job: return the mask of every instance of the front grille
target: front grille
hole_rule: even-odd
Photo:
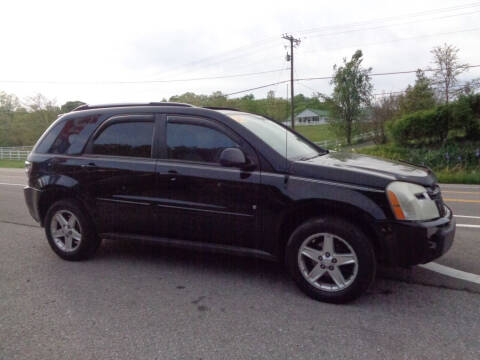
[[[431,187],[427,187],[427,192],[429,196],[432,200],[434,200],[440,215],[440,217],[444,217],[446,213],[445,206],[442,197],[441,193],[440,188],[437,183]]]

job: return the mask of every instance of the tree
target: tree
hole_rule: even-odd
[[[67,113],[71,111],[77,107],[82,106],[80,105],[85,105],[85,103],[81,101],[67,101],[66,103],[61,106],[60,111],[62,113]]]
[[[462,96],[467,96],[475,94],[476,90],[480,87],[480,78],[475,78],[477,79],[472,79],[465,82],[464,86],[454,91],[454,93],[457,97]]]
[[[363,55],[361,50],[357,50],[348,62],[344,57],[342,66],[333,65],[334,75],[331,84],[334,85],[334,90],[331,98],[326,97],[327,102],[331,105],[332,116],[330,121],[337,132],[346,138],[348,144],[351,144],[352,132],[354,128],[354,123],[359,121],[365,112],[364,110],[370,105],[373,87],[370,76],[371,68],[366,69],[362,67]]]
[[[49,111],[53,111],[58,110],[58,108],[55,100],[49,99],[42,94],[38,93],[37,95],[30,97],[26,98],[28,108],[33,111],[38,111],[42,110]]]
[[[416,75],[416,80],[414,86],[408,85],[404,95],[399,96],[399,111],[403,114],[405,114],[421,110],[425,110],[433,108],[436,104],[435,92],[431,80],[427,78],[422,70],[418,69]]]
[[[208,106],[217,107],[228,107],[228,101],[226,96],[220,91],[214,91],[208,98]]]
[[[459,49],[452,45],[445,44],[441,46],[434,47],[431,51],[434,57],[433,62],[437,68],[434,69],[433,80],[437,87],[437,88],[447,104],[449,103],[450,97],[452,90],[458,82],[457,77],[462,73],[468,70],[468,64],[462,64],[459,62],[458,55]]]
[[[5,92],[0,91],[0,113],[11,113],[20,107],[20,102],[18,98],[14,95],[5,93]]]
[[[267,94],[267,100],[259,100],[260,103],[264,103],[265,107],[262,113],[268,117],[277,121],[281,121],[285,120],[286,112],[286,101],[283,99],[275,97],[275,92],[271,90]]]
[[[372,125],[374,136],[374,142],[377,144],[383,144],[387,142],[387,138],[385,128],[387,122],[395,118],[400,112],[400,97],[392,94],[382,97],[377,103],[373,105],[372,110]]]

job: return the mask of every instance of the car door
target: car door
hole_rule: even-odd
[[[158,224],[169,237],[196,241],[256,248],[256,236],[258,232],[259,220],[257,213],[257,205],[260,176],[256,154],[249,145],[226,127],[214,120],[188,116],[170,115],[164,119],[164,137],[162,141],[163,157],[157,164],[157,177],[159,189],[167,189],[168,197],[158,204],[157,214],[161,218]],[[251,165],[249,169],[226,167],[220,165],[219,156],[222,150],[231,147],[238,147],[243,151]]]
[[[154,115],[119,115],[106,120],[95,132],[86,147],[81,164],[84,189],[89,198],[93,200],[96,211],[95,218],[100,233],[126,233],[150,235],[154,232],[152,208],[156,177],[155,172],[155,161],[152,157],[154,133]]]

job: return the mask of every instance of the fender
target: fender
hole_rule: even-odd
[[[64,188],[70,190],[75,190],[79,185],[77,180],[69,176],[57,174],[46,174],[34,180],[32,185],[37,189],[42,191],[46,191],[53,187],[59,187]]]
[[[38,210],[40,223],[43,227],[43,220],[47,210],[51,203],[66,197],[72,197],[81,202],[90,214],[94,208],[93,204],[89,204],[86,199],[79,190],[79,184],[77,180],[67,175],[60,175],[46,174],[34,180],[31,185],[32,188],[37,190],[39,194],[38,203]]]
[[[285,186],[285,191],[294,202],[311,199],[320,200],[326,200],[344,203],[360,209],[367,213],[376,220],[385,220],[387,217],[384,210],[378,204],[384,203],[388,206],[384,190],[354,185],[319,180],[299,177],[294,176],[290,176]]]
[[[338,211],[348,209],[349,214],[358,213],[358,222],[368,221],[372,223],[390,218],[389,205],[384,190],[368,187],[327,181],[276,173],[262,172],[261,177],[260,203],[263,209],[262,214],[262,231],[259,237],[259,247],[268,252],[277,255],[282,251],[283,242],[287,234],[284,233],[286,221],[292,221],[296,224],[305,220],[309,217],[326,213],[326,208],[330,212],[338,206]]]

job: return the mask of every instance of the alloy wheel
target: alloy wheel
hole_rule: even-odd
[[[64,252],[74,252],[80,246],[82,239],[82,230],[79,222],[76,216],[72,212],[65,210],[59,210],[54,215],[51,220],[50,228],[52,237],[56,246]]]
[[[304,240],[299,249],[298,256],[298,266],[303,277],[313,286],[321,290],[332,292],[343,290],[353,283],[358,273],[358,259],[356,254],[352,247],[343,239],[335,234],[327,233],[318,233],[310,236]]]

